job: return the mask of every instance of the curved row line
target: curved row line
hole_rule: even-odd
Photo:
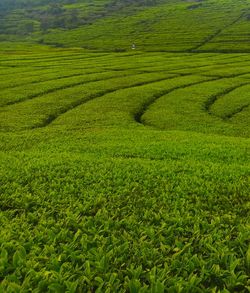
[[[11,87],[2,88],[2,89],[13,88],[24,85],[41,83],[44,82],[48,81],[59,80],[64,78],[68,78],[80,76],[85,76],[86,74],[90,75],[91,74],[98,74],[104,72],[102,71],[97,71],[99,72],[87,73],[77,73],[69,75],[65,75],[57,77],[58,78],[51,78],[40,81],[34,81],[25,83]],[[183,70],[188,69],[197,69],[211,66],[209,65],[202,65],[200,66],[195,66],[189,67],[189,66],[180,68]],[[245,73],[235,74],[227,76],[227,78],[236,77],[250,73],[249,72]],[[149,72],[153,73],[166,71],[166,69],[162,69],[158,70],[148,71],[144,70],[143,72]],[[168,71],[167,72],[167,73],[174,74],[176,74],[176,71],[180,70],[178,69],[174,69],[176,70]],[[62,88],[55,88],[55,90],[58,90],[67,88],[67,86],[62,86]],[[10,103],[6,103],[6,105],[10,105],[18,103],[13,101],[13,104],[11,101]],[[178,72],[179,75],[185,75],[183,72],[183,74]],[[26,99],[22,100],[18,101],[20,102],[25,101]],[[121,69],[118,71],[123,71],[126,69]],[[44,92],[46,93],[44,94],[51,93],[50,90],[49,92]],[[32,98],[35,98],[37,96],[32,96]],[[98,81],[99,79],[95,80],[92,81]],[[129,73],[128,75],[126,74],[125,76],[129,76]],[[151,67],[149,66],[148,66],[146,67]],[[47,72],[43,73],[46,74],[46,73]]]
[[[197,69],[202,68],[209,67],[213,64],[209,64],[207,65],[191,66],[193,67],[187,66],[173,69],[169,69],[173,71],[171,72],[167,72],[172,73],[176,71],[188,69]],[[143,68],[149,67],[149,68],[153,66],[146,64],[148,65],[142,65]],[[18,74],[27,73],[25,72],[29,73],[30,71],[29,69],[28,71],[18,72]],[[155,71],[150,71],[153,72],[159,72],[164,70],[153,70]],[[39,81],[35,82],[31,82],[30,84],[37,83],[41,82]],[[92,66],[87,68],[86,67],[84,68],[85,70],[89,68],[93,69],[92,68]],[[44,68],[43,73],[44,75],[45,73],[44,71],[48,69]],[[133,67],[133,69],[138,69],[138,67]],[[110,68],[107,70],[116,70],[111,68]],[[10,88],[12,87],[5,87],[2,89]],[[9,73],[8,75],[13,75],[13,73]],[[126,69],[119,69],[119,71],[124,70]],[[47,81],[52,80],[54,79],[47,79]],[[29,84],[28,81],[27,83],[23,83],[25,84]],[[59,77],[58,79],[62,78],[64,77]],[[18,85],[16,86],[21,86],[22,84]],[[145,69],[144,72],[147,72]],[[6,74],[1,74],[4,75],[6,76]],[[104,66],[100,66],[101,68]],[[37,70],[38,72],[41,70]],[[70,75],[73,77],[74,75]],[[231,77],[233,76],[229,76],[227,77]],[[76,77],[78,74],[75,75]],[[246,74],[248,73],[243,73]],[[130,69],[132,69],[131,67]],[[63,76],[65,77],[67,76]],[[45,79],[44,81],[46,81]]]
[[[143,105],[142,106],[140,110],[134,115],[134,120],[139,123],[145,125],[146,125],[144,121],[143,122],[142,117],[155,102],[162,97],[175,91],[180,89],[184,89],[194,85],[196,85],[204,83],[211,81],[214,81],[222,79],[221,77],[217,78],[213,78],[209,80],[195,82],[185,85],[178,86],[171,89],[170,89],[163,91],[156,95],[149,101]]]
[[[125,89],[134,88],[141,86],[175,78],[178,78],[178,76],[171,76],[173,77],[159,79],[154,81],[142,81],[132,86],[131,85],[124,87],[123,85],[119,88],[106,90],[95,94],[89,95],[87,98],[81,99],[71,104],[55,114],[49,115],[42,123],[30,128],[38,128],[45,127],[49,125],[60,116],[73,109],[92,100],[106,95],[107,94],[116,92],[121,91]],[[157,95],[152,95],[154,99],[150,99],[150,96],[148,96],[149,102],[143,105],[140,110],[139,109],[135,115],[134,113],[134,120],[145,125],[141,118],[146,111],[155,101],[161,97],[174,91],[180,89],[187,88],[194,85],[199,84],[205,83],[218,80],[225,79],[224,77],[215,77],[217,78],[212,78],[200,81],[190,83],[183,85],[176,86],[176,87],[159,92],[157,92]],[[192,74],[186,74],[186,76],[192,76]]]
[[[116,78],[115,76],[110,78],[110,77],[102,79],[94,79],[90,81],[73,83],[69,85],[64,85],[50,89],[41,93],[37,94],[33,94],[28,96],[23,99],[19,99],[21,100],[7,102],[6,104],[2,105],[2,107],[17,104],[25,101],[28,100],[40,97],[42,97],[42,96],[56,91],[61,90],[68,88],[69,88],[83,84],[87,84],[93,82],[111,79]],[[50,79],[46,80],[28,83],[25,85],[31,84],[42,83],[47,81],[58,80],[65,78],[67,78],[79,76],[84,76],[87,74],[83,73],[85,74],[75,74],[68,76],[64,76],[57,78]],[[176,74],[180,76],[184,76],[189,74],[186,73],[180,73],[175,71],[179,70],[179,69],[168,71],[164,70],[166,69],[163,69],[159,70],[153,70],[148,73],[151,73],[166,72],[166,74]],[[198,66],[190,67],[186,66],[188,67],[182,67],[183,70],[188,69],[201,68]],[[95,72],[93,73],[88,73],[88,75],[93,74],[97,74],[102,73],[104,72]],[[126,74],[123,76],[131,76],[135,74],[133,73],[131,74]],[[16,87],[21,86],[23,85],[17,85]],[[143,72],[147,73],[147,70]],[[16,88],[15,87],[11,87],[14,88]]]
[[[226,95],[241,87],[242,87],[248,84],[248,82],[244,82],[246,83],[241,83],[240,85],[236,85],[229,88],[228,89],[221,92],[216,95],[212,96],[208,99],[204,105],[204,110],[209,114],[215,116],[211,111],[211,108],[216,101],[220,98],[221,98]]]
[[[94,74],[98,74],[103,73],[108,71],[108,72],[112,71],[117,72],[129,71],[126,69],[108,69],[100,67],[104,70],[102,71],[98,71],[90,72],[76,73],[68,75],[64,75],[56,77],[46,79],[42,80],[38,80],[29,82],[22,83],[12,86],[1,87],[1,90],[6,89],[10,89],[18,87],[25,85],[41,83],[48,81],[59,80],[65,78],[69,78],[78,76],[82,76]],[[141,71],[137,68],[135,67],[130,69],[138,69],[137,72],[140,73],[154,73],[161,72],[165,71],[166,73],[175,74],[177,74],[173,72],[169,72],[164,69],[158,70],[147,71],[145,70]],[[42,71],[43,72],[39,75],[38,72],[36,76],[47,75],[46,74],[46,72],[44,72]],[[50,74],[54,74],[61,71],[56,70],[56,71],[49,72]],[[72,71],[77,71],[76,69],[72,69]],[[129,74],[127,74],[123,76],[129,76]],[[91,69],[92,69],[92,67],[88,67]],[[187,68],[189,67],[185,67],[183,69]],[[85,70],[89,68],[84,68]],[[148,66],[146,67],[150,67],[152,66]],[[46,70],[48,69],[43,69]],[[40,72],[41,72],[41,71],[37,71]],[[27,78],[29,77],[24,77]]]
[[[8,85],[10,86],[1,87],[0,89],[2,90],[11,89],[19,87],[26,85],[32,85],[44,82],[53,81],[59,80],[65,78],[70,78],[80,76],[85,74],[77,73],[78,74],[74,73],[76,74],[64,75],[63,75],[55,77],[47,78],[42,80],[38,80],[28,81],[12,86]],[[46,74],[40,74],[42,75],[37,75],[38,77]],[[59,71],[54,71],[57,72]]]
[[[72,88],[76,86],[88,84],[94,82],[102,81],[116,78],[116,76],[112,77],[110,77],[99,79],[99,78],[91,80],[92,81],[79,82],[71,83],[73,84],[59,86],[51,89],[49,89],[41,93],[30,95],[24,98],[17,101],[12,101],[8,102],[4,105],[2,106],[9,106],[18,104],[32,99],[41,97],[48,94],[61,90],[67,89],[68,88]],[[133,74],[129,74],[127,75],[123,75],[126,76],[133,76]],[[83,76],[85,76],[84,74]]]
[[[95,74],[100,74],[106,72],[104,71],[99,71],[97,72],[93,72],[89,73],[83,72],[85,73],[79,73],[81,72],[76,73],[76,72],[71,74],[59,75],[41,80],[34,80],[29,82],[29,81],[19,84],[12,86],[1,87],[0,89],[3,90],[17,88],[23,86],[32,85],[46,82],[55,81],[63,79],[69,79],[75,77],[85,76]],[[53,71],[55,72],[50,72],[50,74],[55,74],[59,72],[60,74],[60,71]],[[37,75],[38,77],[42,75],[46,75],[46,73],[44,73],[40,75]]]
[[[147,110],[160,98],[163,96],[173,92],[176,90],[186,88],[193,85],[205,83],[211,81],[215,81],[223,79],[225,79],[225,77],[224,77],[216,77],[209,80],[192,83],[188,85],[175,87],[174,89],[164,91],[158,95],[155,96],[152,100],[145,104],[143,106],[136,114],[134,118],[135,118],[135,121],[144,125],[146,124],[142,121],[142,117]],[[212,113],[209,113],[210,109],[213,104],[218,98],[223,96],[225,94],[229,93],[239,87],[238,85],[231,88],[224,92],[212,97],[205,103],[204,108],[208,113],[212,115]],[[232,76],[233,78],[244,75],[245,74],[241,74],[237,75],[234,75]],[[240,86],[243,86],[248,83],[245,83]],[[230,77],[226,77],[227,78],[232,78]]]
[[[67,75],[53,79],[47,79],[47,80],[23,83],[15,86],[11,86],[0,88],[3,89],[14,88],[19,86],[31,84],[48,81],[60,79],[66,77],[73,77],[79,75],[92,74],[96,74],[108,71],[116,71],[114,72],[120,71],[118,72],[124,71],[128,71],[128,67],[127,69],[123,68],[118,69],[112,68],[105,68],[105,66],[101,66],[103,65],[97,67],[101,69],[104,71],[98,71],[90,72],[92,73],[87,72],[71,75]],[[38,69],[36,74],[39,75],[39,72],[42,72],[42,75],[45,75],[46,73],[47,68],[43,68],[45,69],[43,70]],[[16,73],[21,74],[26,73],[30,73],[30,69],[28,69],[28,70],[20,72],[16,72]],[[129,70],[132,70],[137,69],[138,73],[139,72],[141,71],[137,68],[139,67],[131,67]],[[91,69],[93,69],[93,66],[90,65],[89,67],[84,67],[84,70]],[[13,73],[5,74],[3,73],[2,75],[8,75],[13,76]],[[75,71],[80,70],[79,68],[77,69],[73,68],[70,70]],[[50,73],[54,73],[59,71],[57,70],[59,69],[49,72]],[[155,71],[150,71],[153,72],[159,72],[164,70],[153,70]],[[148,67],[153,67],[150,65],[146,66],[143,66],[143,68]]]
[[[97,54],[97,56],[89,55],[87,57],[83,58],[84,56],[82,53],[74,53],[74,55],[76,54],[77,57],[72,59],[72,54],[59,56],[58,55],[52,56],[45,56],[43,59],[42,57],[36,58],[38,57],[30,58],[24,58],[18,59],[12,58],[2,60],[5,62],[16,61],[28,62],[26,61],[28,61],[36,63],[46,62],[47,60],[50,61],[54,61],[61,60],[65,61],[86,60],[98,57],[99,58],[106,56],[109,56],[109,54]],[[71,57],[71,58],[67,58],[67,57]],[[22,65],[24,64],[22,63],[21,63]]]
[[[170,80],[179,77],[177,76],[172,76],[174,77],[164,78],[158,79],[154,81],[143,82],[139,82],[136,84],[132,86],[131,85],[127,86],[122,86],[124,87],[114,89],[112,90],[108,90],[101,92],[96,95],[91,96],[87,99],[78,100],[77,102],[71,104],[70,107],[65,108],[63,109],[59,112],[57,114],[51,115],[42,123],[40,125],[33,127],[36,128],[41,128],[45,127],[49,125],[58,118],[62,115],[88,102],[93,100],[94,99],[102,97],[108,94],[123,90],[125,89],[134,88],[146,85],[155,83],[166,80]]]
[[[249,104],[243,106],[234,111],[228,115],[227,114],[224,118],[224,120],[228,120],[232,118],[236,115],[240,113],[244,110],[248,108],[250,106],[250,102]]]
[[[104,91],[87,99],[88,100],[80,100],[72,104],[68,107],[64,109],[56,114],[51,115],[41,124],[33,128],[40,128],[45,127],[49,125],[58,118],[62,115],[74,109],[79,106],[88,102],[94,99],[102,97],[108,94],[130,88],[134,88],[145,85],[150,84],[152,84],[160,81],[173,79],[178,77],[179,76],[175,76],[165,79],[165,78],[157,80],[158,81],[141,82],[133,86],[129,86],[120,88],[119,89],[111,90]],[[177,86],[171,89],[161,91],[161,92],[156,95],[154,95],[152,99],[147,103],[143,105],[142,106],[140,110],[134,115],[134,120],[139,123],[145,125],[147,125],[142,121],[142,117],[149,107],[154,103],[160,98],[165,95],[175,91],[179,89],[187,88],[191,86],[208,82],[213,81],[224,79],[224,77],[215,77],[217,78],[212,78],[208,80],[199,81],[190,83],[185,85]],[[188,76],[188,74],[185,75]]]
[[[165,78],[158,80],[157,81],[141,82],[133,86],[122,87],[118,89],[111,90],[100,92],[96,95],[89,95],[89,99],[83,101],[82,99],[77,101],[78,102],[73,103],[68,107],[63,109],[59,114],[52,115],[47,118],[44,122],[44,126],[39,126],[34,128],[44,127],[50,124],[56,119],[60,116],[69,111],[87,102],[91,99],[95,98],[114,92],[128,88],[131,88],[136,87],[142,85],[150,84],[154,82],[157,82],[161,80],[168,80]],[[142,116],[153,103],[163,95],[167,94],[175,90],[191,86],[197,84],[215,80],[225,79],[225,77],[224,77],[214,77],[209,80],[196,82],[183,86],[179,86],[174,89],[168,90],[165,91],[167,92],[162,92],[156,96],[153,97],[155,98],[148,103],[144,104],[140,110],[135,116],[135,120],[140,120],[136,122],[142,123],[141,118]],[[54,89],[51,91],[58,91],[58,90],[72,87],[83,84],[91,83],[96,81],[109,80],[110,80],[117,77],[107,77],[109,78],[93,80],[90,81],[77,83],[69,86]],[[245,75],[249,73],[241,73],[239,74],[234,74],[226,77],[227,78],[236,78],[234,77]],[[179,74],[179,76],[186,75],[193,75],[194,72],[190,73],[185,73]],[[176,75],[176,72],[163,70],[167,73],[175,73]],[[43,93],[38,95],[38,96],[42,96],[47,94],[48,93]],[[211,66],[209,65],[205,65],[201,67]],[[176,78],[178,76],[173,76],[172,78]],[[20,101],[18,102],[22,102],[26,100],[27,99]],[[194,67],[199,68],[199,65]],[[242,86],[246,84],[245,82]],[[190,67],[186,67],[189,68],[190,70]]]
[[[23,70],[23,66],[21,66],[17,68],[22,69],[22,70],[18,71],[20,70],[15,70],[14,72],[12,71],[7,73],[5,72],[1,73],[0,71],[0,76],[4,76],[5,78],[9,76],[13,76],[13,74],[24,74],[28,76],[28,74],[29,76],[32,68],[32,73],[35,72],[37,73],[42,72],[49,69],[46,66],[40,67],[35,68],[37,67],[25,67],[25,70]]]
[[[59,70],[58,69],[52,70],[52,69],[48,67],[37,68],[31,67],[27,67],[26,65],[25,69],[23,66],[16,68],[21,70],[5,70],[2,72],[0,68],[0,76],[2,75],[10,77],[13,76],[15,77],[16,73],[17,74],[23,77],[30,77],[31,75],[31,69],[32,71],[32,77],[33,75],[33,71],[35,75],[42,74],[46,74],[46,70],[47,71],[55,72]]]
[[[154,61],[148,62],[146,59],[145,61],[145,65],[142,66],[145,67],[153,67],[149,64],[154,64],[154,65],[158,63],[162,64],[162,61]],[[235,63],[246,62],[245,60],[237,60],[229,63],[219,62],[216,64],[223,65],[230,65]],[[208,67],[214,64],[212,63],[210,64],[189,67],[192,68]],[[25,69],[27,70],[23,71],[17,72],[21,74],[24,73],[29,73],[30,71],[30,69]],[[89,58],[82,59],[85,60],[85,59],[87,60],[91,58],[95,60],[96,60],[95,58],[99,56],[89,56]],[[170,57],[165,61],[168,61],[172,59],[175,59],[175,57]],[[235,56],[228,58],[224,58],[221,60],[235,58]],[[15,67],[19,68],[23,65],[22,64],[18,66],[15,65]],[[6,71],[5,73],[1,73],[0,71],[0,75],[5,75],[6,77]],[[63,56],[62,58],[58,58],[58,60],[63,60]],[[8,73],[8,75],[12,75],[14,73]],[[13,67],[13,65],[9,65],[9,67]],[[34,67],[30,64],[29,65],[30,67]],[[15,60],[11,59],[9,60],[13,61]],[[76,60],[77,62],[77,59],[73,59],[71,60]],[[211,62],[213,62],[213,59],[211,59]],[[101,56],[105,56],[107,55],[103,55]],[[61,65],[59,64],[59,66],[63,66]],[[104,64],[101,66],[105,66]],[[43,68],[45,67],[43,66],[41,67]],[[134,67],[135,69],[138,67]],[[44,65],[47,66],[47,64]],[[55,66],[58,67],[58,65]],[[51,68],[51,67],[52,66],[48,67]],[[178,69],[179,68],[175,69],[178,70]],[[107,61],[109,60],[104,60]],[[37,67],[36,65],[35,68]],[[126,55],[125,57],[127,57]],[[42,66],[38,66],[40,67]],[[38,70],[40,70],[39,68]],[[36,63],[37,65],[37,62]]]
[[[211,77],[219,77],[223,79],[223,78],[226,79],[232,78],[243,77],[244,79],[244,75],[249,75],[250,73],[250,72],[243,72],[245,73],[233,74],[227,76],[223,76],[216,74],[218,75],[203,74],[205,73],[201,74],[202,76]],[[249,77],[245,78],[248,79],[248,78]],[[249,78],[250,80],[250,75]]]

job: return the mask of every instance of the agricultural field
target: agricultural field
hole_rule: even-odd
[[[21,41],[52,45],[58,47],[80,47],[101,52],[129,51],[134,42],[139,50],[155,52],[230,52],[250,52],[250,0],[128,0],[32,0],[0,0],[0,41]]]
[[[0,115],[1,147],[0,186],[0,292],[149,292],[153,293],[172,292],[249,292],[250,254],[249,198],[250,92],[250,56],[246,53],[161,53],[132,50],[125,52],[93,52],[78,48],[54,48],[31,44],[1,42],[0,47]]]

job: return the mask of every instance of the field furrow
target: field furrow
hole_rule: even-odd
[[[105,71],[99,73],[74,75],[71,77],[66,77],[58,78],[54,80],[45,81],[36,83],[36,85],[31,87],[29,84],[24,86],[18,86],[11,89],[2,90],[0,93],[0,106],[8,106],[24,102],[24,101],[41,97],[44,95],[80,85],[86,84],[90,82],[94,82],[99,80],[103,80],[118,76],[126,76],[129,72],[125,73],[121,72],[122,73],[118,73],[106,72]]]
[[[174,75],[168,75],[164,73],[158,73],[152,74],[149,74],[130,75],[121,77],[114,77],[107,79],[99,80],[72,86],[59,90],[55,90],[48,94],[44,94],[35,99],[31,99],[2,108],[0,112],[1,129],[6,129],[14,131],[20,129],[43,127],[49,124],[59,116],[65,113],[92,99],[127,87],[143,85],[149,83],[156,82],[160,80],[164,80],[169,77],[171,78]],[[7,122],[6,117],[10,117]]]
[[[180,89],[184,89],[189,87],[193,85],[200,84],[201,84],[207,81],[201,80],[203,81],[199,81],[190,83],[184,85],[180,85],[176,87],[169,89],[167,89],[153,96],[151,100],[149,100],[146,104],[142,105],[142,108],[138,111],[134,117],[136,122],[143,124],[144,124],[142,117],[145,113],[155,102],[162,97],[171,93],[175,91]],[[218,80],[221,78],[210,78],[210,80]]]
[[[175,129],[206,132],[231,135],[238,135],[249,136],[248,118],[237,124],[224,121],[221,117],[217,117],[213,115],[209,115],[210,108],[213,104],[216,105],[216,101],[223,97],[239,88],[243,87],[246,83],[240,76],[236,78],[219,78],[219,79],[192,86],[182,89],[178,89],[156,100],[147,110],[141,118],[144,124],[167,130]],[[222,108],[226,109],[226,104],[223,103]],[[243,105],[240,101],[239,104]]]
[[[209,112],[211,114],[220,117],[225,120],[230,119],[235,115],[240,112],[242,111],[249,106],[250,102],[250,82],[246,83],[244,83],[241,85],[232,89],[232,90],[227,92],[219,97],[219,99],[216,99],[212,105],[210,105]]]
[[[177,87],[190,85],[192,83],[199,83],[210,79],[206,77],[191,75],[193,76],[170,77],[172,78],[159,81],[151,82],[147,85],[144,81],[140,86],[136,85],[133,87],[124,88],[114,92],[103,95],[68,112],[55,121],[54,125],[65,125],[65,127],[73,128],[77,127],[82,128],[89,125],[98,126],[98,127],[106,125],[111,126],[120,126],[128,124],[129,125],[135,126],[135,118],[146,103],[152,100],[156,96],[160,96],[163,92],[168,91]]]
[[[235,85],[229,88],[228,88],[221,92],[216,94],[217,95],[211,96],[210,96],[208,100],[204,103],[204,108],[208,113],[209,114],[215,114],[215,112],[211,109],[214,108],[214,104],[218,102],[219,98],[220,100],[224,100],[222,98],[238,89],[246,85],[247,83],[243,81],[242,82],[242,83],[238,85]],[[222,118],[220,115],[218,116]]]

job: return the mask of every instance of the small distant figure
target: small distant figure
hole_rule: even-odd
[[[133,51],[134,50],[136,49],[136,45],[133,43],[131,47]]]

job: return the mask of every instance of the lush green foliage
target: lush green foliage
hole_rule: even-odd
[[[30,0],[8,0],[12,5],[8,10],[1,13],[0,24],[0,40],[30,40],[41,43],[45,43],[57,46],[74,46],[98,50],[120,51],[129,50],[134,42],[139,50],[155,51],[194,51],[249,52],[250,48],[249,36],[250,26],[249,16],[250,12],[250,0],[199,0],[120,0],[59,0],[55,1],[47,0],[34,1]]]
[[[53,49],[45,47],[3,44],[0,56],[1,136],[0,233],[0,292],[244,292],[248,292],[250,285],[248,279],[250,266],[249,229],[249,109],[250,57],[246,54],[196,54],[142,53],[136,50],[128,53],[92,53],[77,49]]]

